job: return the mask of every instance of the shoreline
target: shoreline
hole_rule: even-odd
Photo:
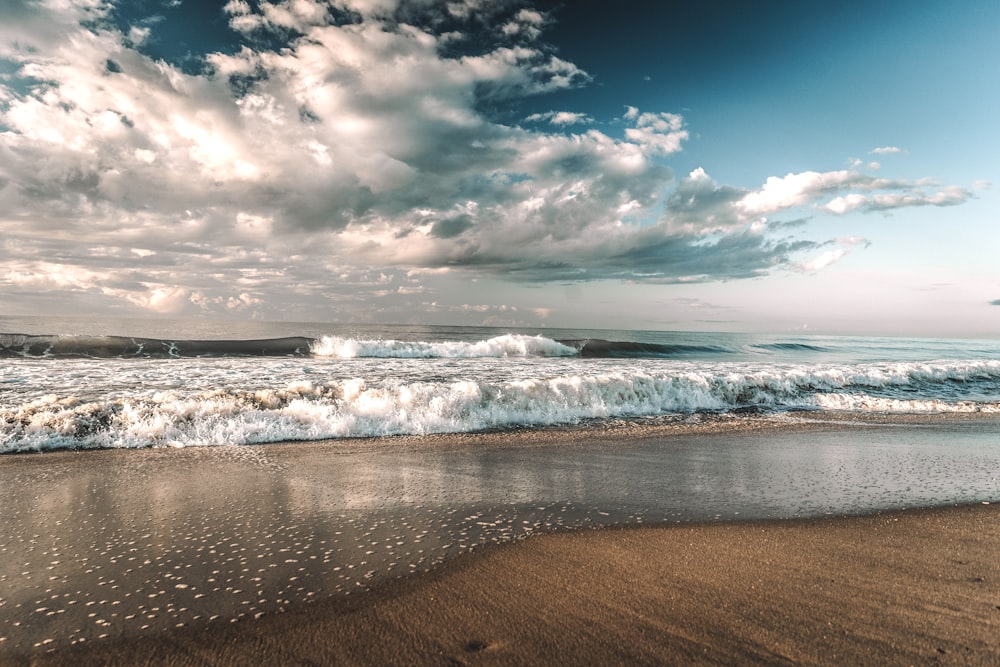
[[[203,445],[140,447],[98,447],[0,452],[0,462],[9,457],[74,455],[92,452],[118,452],[169,451],[224,447],[262,448],[291,446],[300,447],[319,446],[331,449],[345,448],[350,450],[396,444],[416,444],[428,448],[467,446],[471,443],[511,448],[580,440],[609,441],[635,437],[646,439],[704,435],[737,435],[753,432],[808,432],[835,427],[861,429],[889,427],[932,427],[986,424],[1000,424],[1000,412],[877,412],[842,410],[802,410],[781,412],[700,412],[652,417],[622,417],[585,420],[575,423],[524,426],[513,428],[428,433],[269,441],[228,445]]]
[[[974,505],[847,517],[614,528],[550,534],[465,555],[433,571],[385,584],[350,605],[329,601],[252,621],[169,631],[153,636],[80,646],[10,664],[150,665],[341,664],[717,664],[990,664],[1000,660],[1000,565],[994,556],[1000,548],[1000,505]]]
[[[6,519],[0,532],[0,663],[79,651],[124,651],[128,647],[158,646],[147,664],[239,664],[222,638],[237,630],[248,633],[225,641],[255,645],[258,629],[285,617],[306,620],[317,614],[338,627],[348,645],[363,645],[366,627],[333,618],[371,618],[368,604],[458,574],[494,558],[513,559],[515,570],[530,566],[540,591],[567,576],[552,564],[578,559],[578,577],[619,571],[591,542],[618,554],[618,538],[656,563],[673,537],[650,537],[662,531],[721,531],[706,553],[746,550],[756,529],[800,532],[812,522],[824,526],[809,539],[823,540],[836,521],[857,522],[852,534],[861,546],[870,546],[872,518],[900,508],[964,506],[961,510],[932,509],[914,513],[933,525],[941,512],[971,512],[997,520],[1000,460],[994,418],[928,419],[922,417],[863,424],[830,420],[787,423],[755,418],[645,424],[617,422],[584,429],[542,429],[474,434],[171,449],[71,451],[0,457],[0,498]],[[529,654],[492,651],[515,641],[485,640],[484,649],[455,655],[463,661],[531,662]],[[482,587],[504,579],[501,567],[467,581],[469,598],[454,602],[475,617]],[[380,640],[389,648],[416,638],[407,621],[397,616]],[[946,565],[922,539],[920,527],[908,531],[896,555],[924,552]],[[965,520],[951,537],[963,544],[997,546]],[[590,626],[622,632],[613,619],[593,618],[577,629],[587,639]],[[560,637],[562,620],[553,612],[532,622]],[[648,575],[633,564],[621,577],[638,581]],[[1000,604],[999,575],[983,580]],[[581,540],[581,547],[528,546],[552,542]],[[561,613],[574,619],[584,601],[576,599]],[[275,662],[304,662],[273,647]],[[533,564],[517,564],[538,550],[546,555]],[[514,617],[523,612],[509,608],[496,614]],[[777,552],[767,560],[787,569]],[[453,619],[430,633],[450,631]],[[340,653],[330,659],[363,659]],[[423,653],[432,665],[441,656]]]

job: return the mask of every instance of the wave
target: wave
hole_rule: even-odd
[[[313,355],[323,357],[350,358],[470,358],[534,356],[543,357],[556,357],[577,356],[578,350],[570,346],[544,337],[508,334],[476,342],[449,341],[439,342],[414,342],[391,340],[362,340],[331,336],[325,336],[313,342],[311,349]]]
[[[815,345],[802,343],[780,342],[778,343],[755,344],[750,346],[755,349],[759,349],[768,351],[787,352],[830,352],[831,348]]]
[[[808,409],[908,412],[1000,412],[1000,360],[925,364],[908,363],[819,368],[773,368],[762,371],[697,371],[692,364],[687,370],[657,374],[625,371],[509,381],[387,382],[372,385],[359,378],[318,384],[297,381],[275,389],[247,390],[231,389],[200,392],[164,391],[141,397],[87,401],[72,397],[46,396],[12,409],[0,409],[0,453],[61,449],[190,446],[472,431],[576,423],[589,419],[647,417],[708,411],[733,413]]]
[[[698,354],[711,356],[732,353],[732,349],[712,345],[666,344],[595,339],[554,340],[538,335],[507,334],[478,341],[406,341],[387,339],[364,339],[336,336],[313,338],[299,336],[256,340],[180,340],[115,336],[72,336],[12,334],[0,334],[0,358],[172,358],[230,356],[307,356],[341,358],[463,358],[510,357],[664,358],[680,358]]]
[[[0,358],[22,357],[27,358],[170,358],[216,356],[302,356],[310,354],[312,339],[301,337],[293,337],[253,340],[175,340],[118,336],[31,335],[5,333],[0,335]]]
[[[664,344],[594,339],[553,340],[545,337],[510,334],[475,342],[414,342],[390,340],[365,340],[328,336],[317,340],[312,347],[313,355],[343,358],[378,357],[411,358],[472,358],[517,356],[615,358],[679,358],[686,355],[732,353],[730,349],[718,346],[704,345]]]
[[[584,357],[609,358],[677,358],[697,354],[728,354],[736,351],[725,347],[712,345],[674,344],[665,344],[625,341],[611,341],[599,339],[561,340],[564,345],[574,348]]]
[[[413,342],[390,340],[368,340],[329,336],[317,338],[297,337],[251,340],[176,340],[115,336],[67,336],[12,334],[0,334],[0,358],[170,358],[228,356],[307,356],[348,358],[371,357],[418,358],[469,358],[523,356],[574,356],[579,353],[576,349],[540,336],[506,335],[476,342]]]

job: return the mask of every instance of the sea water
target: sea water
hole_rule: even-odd
[[[793,419],[801,412],[906,413],[1000,413],[1000,341],[672,332],[230,322],[120,321],[0,317],[0,449],[0,453],[98,448],[181,447],[499,430],[541,426],[570,428],[609,419],[642,420],[697,414],[772,414]]]
[[[616,525],[813,516],[1000,501],[1000,346],[999,342],[812,336],[294,324],[0,319],[0,445],[0,509],[0,660],[29,653],[251,619],[328,600],[347,600],[394,578],[430,569],[473,549],[552,531]],[[477,436],[433,437],[433,433],[490,431]],[[369,442],[369,435],[415,435]],[[714,431],[686,427],[712,421]],[[332,439],[315,445],[285,441]],[[771,428],[751,428],[763,418]]]

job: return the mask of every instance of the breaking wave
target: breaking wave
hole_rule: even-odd
[[[314,356],[344,358],[477,358],[527,356],[554,357],[574,356],[579,352],[574,348],[542,336],[504,335],[476,342],[447,341],[443,342],[414,342],[391,340],[362,340],[331,336],[326,336],[316,340],[310,348]]]
[[[911,412],[1000,412],[1000,361],[982,361],[851,365],[831,367],[768,367],[758,371],[741,364],[701,371],[696,363],[656,372],[630,371],[566,375],[510,381],[405,382],[385,380],[373,384],[357,378],[317,383],[292,381],[281,388],[246,390],[236,388],[194,392],[164,391],[126,398],[85,400],[71,396],[47,395],[13,408],[0,408],[0,453],[61,449],[190,446],[472,431],[576,423],[584,420],[619,417],[641,417],[698,412],[778,411],[803,409]],[[539,345],[548,350],[559,350],[544,342],[522,340],[511,345]],[[495,343],[487,350],[498,355],[503,344]]]
[[[537,335],[508,334],[477,341],[409,341],[386,339],[367,339],[339,336],[304,337],[300,336],[252,340],[179,340],[117,336],[96,336],[0,334],[0,358],[172,358],[250,356],[307,356],[345,358],[475,358],[527,356],[551,357],[630,358],[678,358],[698,354],[716,355],[734,353],[731,349],[714,345],[672,344],[584,339],[558,341]]]

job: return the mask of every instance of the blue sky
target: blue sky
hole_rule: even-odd
[[[28,0],[0,7],[0,311],[10,314],[59,314],[660,329],[1000,336],[1000,232],[996,212],[1000,6],[993,2],[646,2],[479,0],[308,0],[201,2],[190,0]]]

